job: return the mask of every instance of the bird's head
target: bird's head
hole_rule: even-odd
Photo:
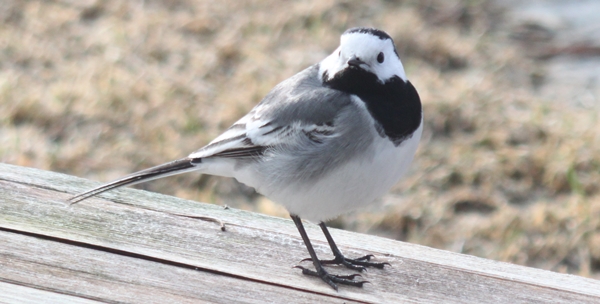
[[[406,82],[406,77],[403,66],[397,53],[392,38],[386,33],[380,30],[369,28],[351,28],[342,34],[340,41],[340,46],[320,63],[319,72],[324,83],[341,80],[346,77],[350,77],[354,78],[371,74],[369,78],[377,79],[382,84],[395,77],[399,77]]]

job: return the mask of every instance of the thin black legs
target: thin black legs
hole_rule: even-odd
[[[338,289],[336,283],[349,285],[353,286],[360,287],[367,281],[354,281],[354,277],[360,276],[359,274],[347,275],[333,275],[328,273],[323,267],[321,262],[318,258],[304,228],[301,220],[298,216],[290,214],[290,215],[296,226],[303,240],[308,251],[316,271],[310,270],[301,266],[294,266],[297,268],[302,269],[303,274],[320,277],[326,283],[336,290]],[[327,230],[324,228],[328,240],[336,249],[339,252]],[[323,225],[322,228],[326,226]]]

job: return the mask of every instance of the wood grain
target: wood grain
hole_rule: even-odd
[[[376,260],[389,262],[392,266],[382,270],[372,269],[362,275],[370,283],[361,289],[343,286],[336,292],[315,278],[303,276],[294,266],[308,254],[291,220],[283,219],[131,189],[119,189],[71,206],[64,201],[71,195],[98,184],[66,175],[0,163],[0,300],[8,296],[15,298],[27,290],[36,290],[35,294],[112,303],[206,302],[223,303],[354,303],[600,303],[600,281],[498,262],[391,240],[333,229],[331,233],[348,257],[374,253]],[[313,241],[318,255],[326,259],[331,253],[317,225],[307,224],[307,230]],[[193,217],[210,217],[224,222],[228,230],[222,231],[216,223]],[[353,272],[337,267],[330,267],[331,272],[349,274]],[[34,298],[22,297],[24,302],[35,303]],[[1,291],[12,289],[10,294]]]

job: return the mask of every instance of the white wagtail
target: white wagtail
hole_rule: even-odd
[[[346,258],[339,250],[323,222],[370,203],[390,189],[404,174],[412,160],[422,133],[422,108],[418,94],[407,78],[391,37],[383,31],[370,28],[352,28],[343,33],[340,45],[334,52],[319,63],[304,70],[274,87],[257,106],[209,144],[184,158],[138,172],[72,197],[69,201],[74,203],[112,189],[190,171],[198,171],[205,174],[233,177],[287,208],[307,248],[316,271],[297,266],[304,274],[318,276],[337,291],[337,283],[361,287],[366,281],[355,280],[356,275],[345,276],[328,274],[323,264],[341,264],[351,269],[361,271],[368,267],[383,268],[387,263],[370,262],[371,255],[355,259]],[[300,217],[319,223],[334,255],[332,260],[318,260]]]

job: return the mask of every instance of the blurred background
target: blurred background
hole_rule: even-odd
[[[259,102],[275,84],[324,58],[338,46],[340,33],[353,26],[373,26],[387,31],[394,39],[410,80],[420,93],[424,106],[425,132],[409,175],[380,200],[380,206],[343,216],[330,223],[336,227],[527,266],[600,278],[600,79],[600,1],[496,1],[492,0],[360,1],[234,1],[155,0],[141,1],[92,0],[21,1],[0,0],[0,162],[60,172],[103,182],[189,154],[210,141]],[[287,217],[285,210],[232,179],[202,176],[192,173],[147,183],[136,187],[189,199]]]

